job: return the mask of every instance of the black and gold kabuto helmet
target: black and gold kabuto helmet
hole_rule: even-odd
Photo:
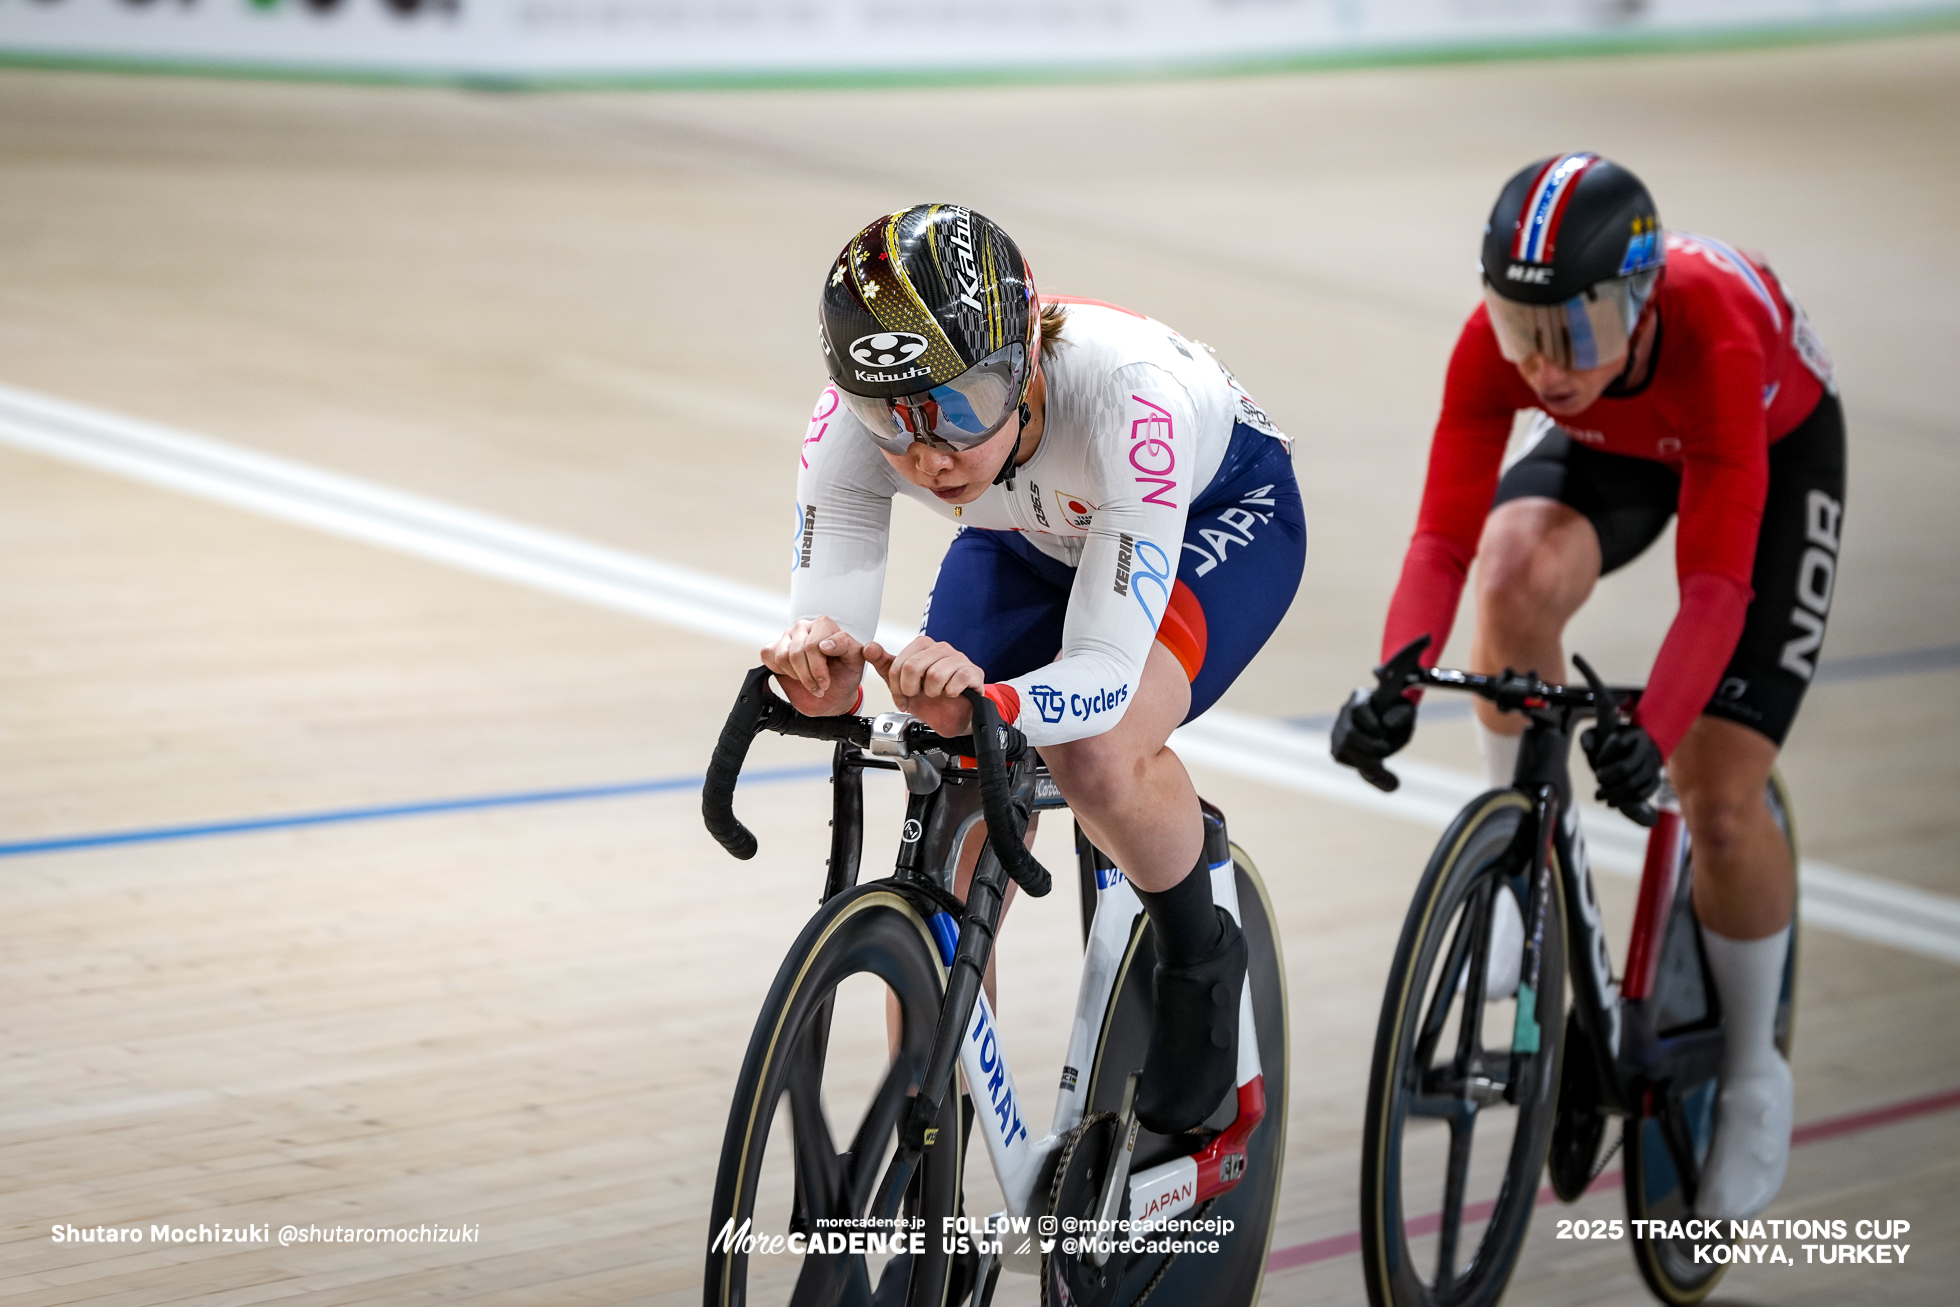
[[[974,447],[998,432],[1021,406],[1029,383],[1038,332],[1038,312],[1033,279],[1015,243],[996,225],[971,209],[955,205],[917,205],[871,222],[846,245],[827,275],[820,306],[822,342],[829,374],[851,409],[882,447],[900,454],[921,438],[962,450]]]

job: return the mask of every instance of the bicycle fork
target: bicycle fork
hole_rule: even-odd
[[[1564,903],[1569,969],[1579,1024],[1592,1047],[1584,1052],[1597,1060],[1600,1084],[1610,1086],[1621,1039],[1619,995],[1576,805],[1572,801],[1567,759],[1570,731],[1542,718],[1526,732],[1519,768],[1520,785],[1533,803],[1530,899],[1524,972],[1521,976],[1514,1052],[1534,1052],[1543,1040],[1542,1023],[1562,1020],[1561,1012],[1539,1010],[1538,971],[1542,963],[1542,914],[1555,910],[1549,871],[1555,864]],[[1532,1024],[1527,1028],[1527,983]]]
[[[965,912],[950,959],[947,987],[926,1068],[892,1157],[867,1214],[881,1221],[897,1217],[905,1191],[926,1148],[939,1145],[936,1123],[952,1086],[953,1068],[966,1042],[965,1034],[977,1015],[993,1027],[982,984],[1004,905],[1006,871],[990,847],[982,851],[970,883]],[[935,928],[944,956],[945,932],[935,916]],[[1003,1082],[1007,1075],[1004,1062],[997,1063]],[[992,1040],[998,1058],[998,1039]]]

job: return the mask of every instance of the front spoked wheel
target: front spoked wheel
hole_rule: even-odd
[[[1363,1148],[1362,1219],[1364,1273],[1373,1307],[1482,1307],[1500,1300],[1527,1232],[1553,1125],[1562,1046],[1565,961],[1563,898],[1555,863],[1531,885],[1533,811],[1529,799],[1514,790],[1485,794],[1459,814],[1432,856],[1406,920],[1385,994],[1371,1072]],[[1534,988],[1517,984],[1532,920],[1541,920],[1539,984]]]
[[[942,1218],[957,1214],[962,1148],[957,1094],[948,1094],[937,1130],[908,1190],[903,1216],[919,1223],[924,1252],[851,1252],[849,1236],[865,1216],[927,1063],[943,992],[944,972],[924,919],[902,894],[873,883],[838,894],[811,920],[784,961],[757,1021],[731,1106],[712,1207],[704,1298],[707,1307],[785,1304],[789,1307],[943,1307],[955,1269],[939,1238]]]
[[[1635,1261],[1651,1292],[1670,1307],[1687,1307],[1707,1297],[1726,1270],[1724,1263],[1696,1259],[1696,1248],[1723,1241],[1649,1236],[1646,1231],[1668,1228],[1695,1215],[1694,1198],[1713,1134],[1719,1076],[1711,1074],[1687,1082],[1655,1085],[1650,1112],[1628,1120],[1624,1128],[1625,1167],[1624,1183]],[[1720,1013],[1709,979],[1692,904],[1692,847],[1683,862],[1662,945],[1655,986],[1657,1033],[1665,1040],[1712,1030],[1719,1033]],[[1794,929],[1785,963],[1775,1027],[1775,1044],[1787,1060],[1792,1048],[1798,945]],[[1792,810],[1780,777],[1772,774],[1765,799],[1789,845],[1793,868],[1800,868]]]

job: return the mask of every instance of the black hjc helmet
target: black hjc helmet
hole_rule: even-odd
[[[964,449],[989,437],[1017,410],[1025,396],[1038,339],[1038,312],[1033,279],[1016,244],[993,222],[963,205],[916,205],[873,221],[850,240],[828,271],[820,302],[821,338],[828,373],[850,406],[881,443],[900,449],[917,437],[931,437]]]
[[[1571,299],[1604,282],[1662,268],[1666,256],[1655,202],[1641,181],[1630,171],[1593,153],[1568,153],[1535,162],[1509,179],[1490,215],[1483,241],[1482,266],[1485,280],[1501,298],[1547,306]]]

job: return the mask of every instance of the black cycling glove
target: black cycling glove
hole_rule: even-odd
[[[1378,713],[1370,703],[1371,690],[1357,689],[1340,710],[1331,733],[1331,752],[1338,763],[1365,770],[1368,764],[1377,763],[1399,751],[1412,738],[1416,713],[1415,705],[1405,698],[1398,698],[1386,711]]]
[[[1597,727],[1588,728],[1581,736],[1581,744],[1599,782],[1596,798],[1614,807],[1623,809],[1640,804],[1651,796],[1660,784],[1664,767],[1660,750],[1650,735],[1638,724],[1623,724],[1602,735]]]

